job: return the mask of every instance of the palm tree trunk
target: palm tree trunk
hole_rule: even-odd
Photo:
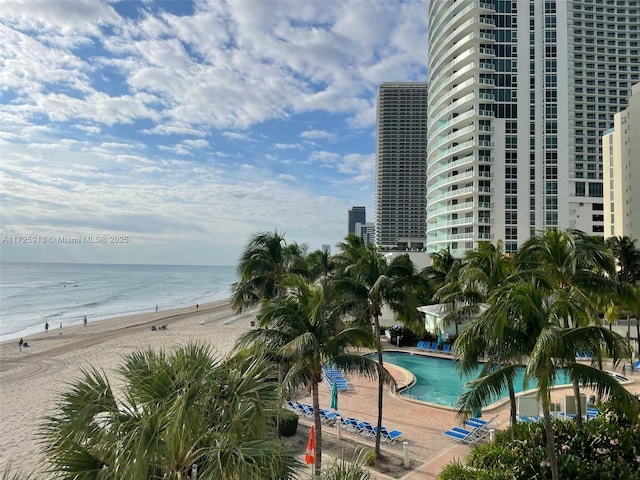
[[[640,313],[639,313],[637,314],[636,315],[636,341],[638,349],[638,355],[640,358]]]
[[[383,365],[382,344],[379,340],[380,336],[380,328],[378,315],[374,315],[375,323],[375,335],[378,340],[377,348],[378,352],[378,366],[379,370],[378,375],[379,379],[378,386],[378,410],[377,423],[375,447],[375,455],[376,459],[381,459],[381,434],[382,424],[383,402],[383,388],[384,384],[383,371],[384,370]]]
[[[559,473],[558,462],[556,453],[554,433],[551,420],[549,404],[551,400],[547,397],[542,403],[543,413],[543,418],[546,442],[549,457],[549,461],[551,465],[552,480],[560,480]]]
[[[314,473],[316,477],[321,477],[322,441],[321,422],[320,413],[318,385],[318,381],[314,378],[312,385],[312,401],[314,412],[314,420],[316,435],[316,443]]]
[[[573,388],[574,394],[576,401],[576,417],[577,425],[580,426],[582,425],[582,413],[583,415],[582,408],[580,398],[580,390],[579,385],[577,381],[573,381],[572,384],[573,384]]]
[[[514,427],[517,422],[517,406],[515,393],[513,383],[514,382],[510,379],[507,384],[508,388],[508,392],[510,404],[510,415],[511,433],[512,439],[516,440],[515,439],[515,432]]]

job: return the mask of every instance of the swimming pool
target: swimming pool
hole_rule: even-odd
[[[455,362],[451,360],[403,352],[383,352],[383,362],[396,365],[406,369],[414,375],[416,380],[414,385],[401,391],[400,395],[447,407],[453,407],[467,382],[476,378],[477,374],[461,378]],[[571,383],[566,370],[560,370],[556,378],[555,385],[562,385]],[[514,388],[517,394],[523,390],[524,367],[514,383]],[[535,383],[530,382],[527,389],[535,388]],[[506,388],[502,393],[502,398],[507,397]]]

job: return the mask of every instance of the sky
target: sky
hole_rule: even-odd
[[[0,261],[235,265],[253,233],[267,231],[283,232],[287,241],[305,244],[310,251],[342,241],[347,233],[347,213],[352,206],[366,206],[368,221],[375,221],[375,120],[377,88],[384,81],[426,81],[427,1],[374,0],[286,0],[192,1],[2,0],[0,8]]]

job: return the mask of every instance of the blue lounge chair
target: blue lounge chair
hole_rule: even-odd
[[[297,413],[299,413],[301,412],[301,408],[298,402],[294,402],[290,400],[286,400],[286,406],[293,411]]]
[[[302,407],[301,413],[306,416],[311,417],[315,416],[314,415],[314,411],[313,406],[304,403],[300,403],[301,409]]]
[[[443,435],[459,443],[465,443],[469,441],[474,430],[468,430],[462,429],[458,427],[455,427],[442,433]]]
[[[426,342],[424,341],[419,341],[416,346],[416,348],[420,350],[424,349],[424,347]]]
[[[469,419],[464,421],[464,425],[468,426],[472,428],[476,428],[484,426],[487,423],[485,422],[478,422],[477,420],[471,419]]]
[[[531,423],[540,421],[540,417],[538,416],[529,416],[517,415],[517,419],[521,422],[526,423]]]
[[[319,409],[321,421],[322,421],[328,424],[335,424],[336,420],[340,417],[339,416],[336,412],[326,409]]]
[[[371,436],[375,436],[375,433],[374,428],[371,423],[364,421],[363,421],[358,424],[358,430],[360,434],[366,437]]]
[[[451,344],[447,344],[449,343],[443,345],[442,353],[452,353],[451,350]]]
[[[394,445],[399,437],[404,433],[396,429],[389,431],[386,427],[382,426],[380,431],[381,433],[381,440],[386,442],[390,445]],[[374,433],[378,432],[377,431],[377,427],[374,427]]]
[[[636,369],[640,369],[640,359],[638,359],[634,365],[633,368]]]
[[[429,348],[425,350],[432,352],[438,351],[437,350],[437,346],[438,348],[437,342],[432,342]]]
[[[349,418],[342,418],[342,424],[345,429],[345,430],[349,431],[354,432],[358,431],[358,424],[361,422],[357,419],[352,417],[347,417]]]

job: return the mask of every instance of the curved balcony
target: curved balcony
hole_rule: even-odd
[[[475,110],[470,110],[462,114],[458,115],[443,123],[439,126],[435,132],[428,137],[428,141],[430,141],[438,135],[449,129],[456,128],[460,128],[462,123],[466,126],[469,122],[469,120],[474,118],[475,114]]]
[[[442,149],[444,144],[452,143],[461,142],[474,133],[476,129],[475,125],[471,124],[469,126],[453,131],[446,135],[441,136],[434,139],[431,148],[435,150]]]
[[[466,198],[474,192],[474,187],[470,186],[471,187],[466,187],[447,191],[443,192],[439,195],[439,201],[443,201],[452,199],[457,197],[462,196]]]
[[[432,189],[439,189],[455,185],[466,180],[475,178],[477,176],[477,172],[470,170],[465,172],[459,173],[455,175],[451,175],[440,178],[436,176],[434,181],[427,181],[427,188]]]
[[[477,82],[475,78],[469,78],[463,82],[453,87],[449,90],[440,95],[433,98],[438,98],[432,104],[432,108],[436,111],[443,104],[447,103],[451,101],[453,97],[458,96],[458,97],[462,96],[463,98],[470,93],[473,93],[476,88],[477,90]]]
[[[446,163],[438,161],[436,162],[428,162],[427,167],[427,171],[428,177],[432,176],[436,177],[444,174],[450,171],[450,170],[459,169],[467,165],[471,166],[475,162],[476,158],[473,154],[458,159],[454,161],[450,161]],[[434,170],[430,170],[431,167]]]
[[[431,118],[439,118],[446,117],[452,113],[456,113],[461,114],[468,110],[470,106],[473,107],[472,103],[476,97],[475,92],[472,92],[452,102],[447,106],[438,111],[436,108],[428,113],[434,116]]]

